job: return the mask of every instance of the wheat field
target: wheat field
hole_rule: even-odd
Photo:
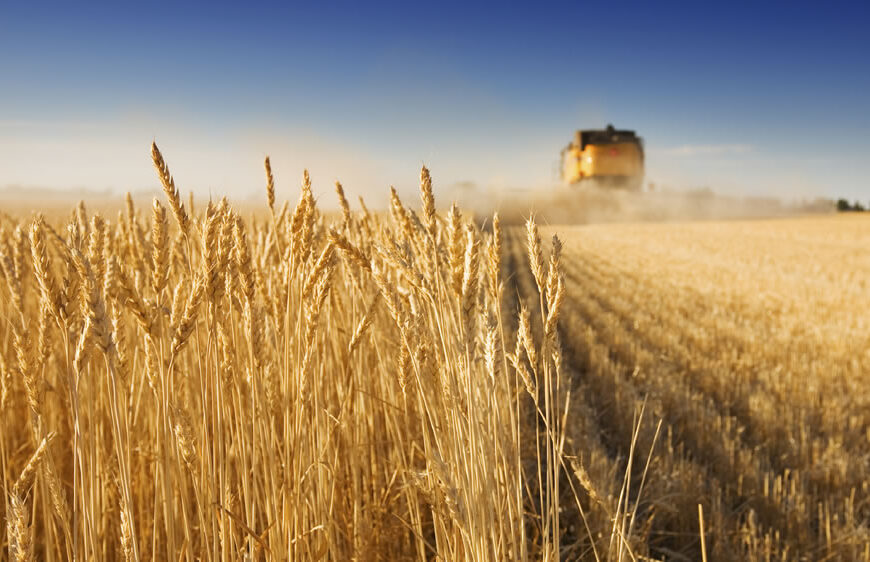
[[[100,216],[82,203],[64,217],[9,211],[0,216],[0,467],[4,496],[0,560],[693,560],[867,559],[870,536],[867,526],[868,403],[861,391],[870,361],[866,320],[869,225],[855,217],[746,222],[539,228],[532,216],[522,229],[464,215],[456,206],[436,207],[429,171],[421,169],[419,201],[405,205],[393,189],[388,213],[350,204],[340,183],[334,186],[341,213],[327,214],[318,209],[306,171],[299,189],[277,185],[266,158],[262,211],[244,217],[226,201],[183,199],[156,144],[150,153],[165,196],[140,209],[128,195],[116,216]]]
[[[116,218],[90,214],[83,202],[67,217],[3,216],[0,240],[2,287],[0,458],[5,529],[0,558],[12,560],[441,560],[552,559],[565,551],[565,517],[583,509],[578,490],[565,480],[564,433],[568,400],[560,385],[556,326],[564,289],[559,261],[544,264],[541,242],[531,224],[533,266],[544,294],[536,307],[508,313],[502,306],[501,228],[495,218],[486,233],[453,207],[438,213],[428,170],[421,171],[419,213],[404,205],[393,190],[390,213],[369,213],[362,200],[353,211],[340,184],[334,187],[343,212],[331,218],[318,211],[307,171],[295,204],[281,203],[268,158],[265,163],[264,211],[245,220],[223,199],[200,207],[183,199],[156,144],[151,155],[166,197],[141,210],[129,196]],[[629,549],[628,530],[614,524],[608,543],[594,546],[621,555]],[[579,532],[568,547],[587,550],[593,544]],[[546,333],[532,334],[530,317],[546,324]]]

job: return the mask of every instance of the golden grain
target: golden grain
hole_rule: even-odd
[[[335,184],[342,214],[334,219],[318,210],[309,173],[304,172],[298,204],[276,211],[271,162],[266,158],[267,209],[244,221],[225,198],[193,210],[192,201],[184,206],[160,149],[152,143],[151,155],[166,201],[154,200],[149,213],[140,213],[128,193],[114,222],[89,213],[83,201],[69,217],[4,218],[0,227],[0,310],[10,330],[0,343],[0,465],[7,497],[1,510],[7,522],[2,559],[211,560],[399,559],[534,560],[560,552],[559,533],[544,527],[562,501],[552,479],[537,479],[537,470],[559,456],[541,457],[539,444],[558,442],[555,405],[542,420],[537,396],[546,382],[534,380],[529,367],[554,369],[552,345],[535,338],[531,324],[521,329],[520,357],[506,356],[503,334],[515,331],[501,324],[501,229],[496,217],[492,236],[463,221],[457,206],[439,215],[428,168],[420,169],[420,209],[407,208],[393,190],[389,215],[350,208],[342,184]],[[521,378],[531,395],[515,392]],[[550,471],[567,478],[559,463]],[[178,227],[169,226],[168,210]]]

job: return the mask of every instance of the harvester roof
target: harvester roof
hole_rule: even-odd
[[[574,144],[580,147],[581,151],[588,144],[598,145],[631,142],[641,142],[639,138],[633,130],[624,130],[616,129],[611,125],[604,129],[592,129],[578,130],[575,134]]]

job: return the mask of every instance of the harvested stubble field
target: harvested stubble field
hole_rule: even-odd
[[[198,205],[183,201],[156,145],[151,151],[166,198],[140,210],[130,199],[116,218],[102,217],[81,204],[67,217],[43,217],[24,211],[0,217],[0,466],[4,499],[0,560],[587,560],[699,559],[702,551],[698,504],[703,506],[705,550],[710,560],[853,559],[867,556],[867,401],[861,391],[869,362],[865,319],[868,227],[859,219],[556,228],[563,243],[529,221],[524,229],[501,228],[496,217],[480,228],[454,208],[437,211],[428,170],[421,171],[420,204],[404,205],[393,191],[390,213],[376,214],[348,202],[337,184],[341,214],[324,216],[316,206],[307,172],[295,204],[281,203],[267,159],[264,212],[245,220],[225,200]]]
[[[699,502],[703,506],[707,557],[717,560],[868,560],[870,508],[868,484],[870,453],[870,320],[868,313],[870,261],[870,221],[861,215],[732,222],[554,227],[566,245],[562,258],[567,294],[559,320],[567,376],[576,384],[571,418],[565,429],[570,448],[578,452],[601,501],[589,507],[605,516],[618,510],[621,479],[633,442],[636,451],[654,450],[641,497],[635,540],[643,545],[634,551],[674,560],[700,557]],[[519,297],[533,304],[537,299],[533,281],[524,273],[525,233],[516,229],[508,235],[509,260],[516,265]],[[631,423],[640,404],[645,404],[646,420],[635,437]],[[656,420],[663,421],[656,441]]]

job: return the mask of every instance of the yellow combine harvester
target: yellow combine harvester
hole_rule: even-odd
[[[619,187],[634,190],[640,189],[644,174],[644,152],[642,139],[633,131],[615,129],[611,124],[605,129],[578,130],[575,134],[574,139],[562,152],[562,177],[565,182],[571,184],[592,181],[603,186]]]

